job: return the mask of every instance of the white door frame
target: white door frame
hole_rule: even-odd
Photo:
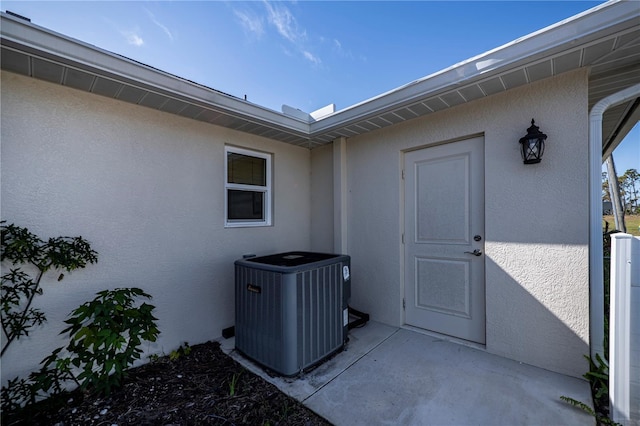
[[[400,310],[401,314],[400,323],[407,327],[413,328],[417,327],[407,323],[406,296],[407,287],[409,279],[407,275],[407,248],[405,242],[409,243],[408,236],[404,234],[407,230],[406,216],[408,205],[408,196],[413,196],[406,193],[407,189],[407,183],[405,180],[407,173],[405,169],[408,154],[414,152],[445,145],[453,144],[459,142],[467,141],[478,138],[482,138],[482,153],[480,159],[482,163],[482,170],[481,174],[484,182],[484,166],[485,162],[484,153],[484,134],[478,134],[439,143],[415,147],[401,152],[399,165],[401,174],[400,185],[400,224],[399,228],[401,236],[400,247],[401,270],[400,273],[400,301],[402,305]],[[484,253],[480,260],[483,264],[482,282],[483,290],[483,295],[482,300],[483,306],[482,325],[485,333],[481,343],[483,346],[486,338],[486,289],[484,289],[486,282],[486,263]],[[482,240],[483,244],[485,239],[484,204],[482,204]],[[482,198],[484,199],[484,183],[481,187]],[[425,331],[432,332],[432,330],[422,329]],[[449,336],[455,339],[458,339],[454,336]],[[482,247],[484,250],[484,243]]]

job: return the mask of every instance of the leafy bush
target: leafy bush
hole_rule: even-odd
[[[38,272],[35,278],[23,271],[21,267],[10,268],[9,272],[2,275],[1,279],[0,312],[2,328],[6,337],[0,353],[0,357],[4,354],[13,341],[17,340],[22,336],[27,336],[33,328],[46,322],[46,317],[42,311],[31,307],[34,297],[43,293],[40,283],[43,276],[48,270],[59,269],[69,272],[83,268],[89,263],[97,263],[97,252],[91,249],[90,244],[81,237],[61,237],[51,238],[46,242],[24,228],[11,224],[7,225],[2,221],[0,236],[2,249],[0,255],[0,261],[10,260],[14,266],[18,265],[27,264],[36,268]],[[59,282],[65,277],[62,272],[58,278]]]
[[[59,356],[63,348],[57,349],[43,361],[44,369],[53,366],[60,371],[67,371],[71,374],[73,368],[80,368],[81,372],[75,378],[83,390],[89,387],[100,394],[109,394],[111,388],[119,386],[126,373],[126,369],[142,356],[142,340],[155,342],[159,333],[152,311],[156,308],[148,303],[136,303],[137,298],[152,298],[139,288],[120,288],[120,289],[100,291],[95,299],[82,305],[73,311],[71,318],[65,321],[69,326],[60,333],[69,333],[70,341],[66,348],[67,356]]]
[[[138,298],[150,299],[150,295],[137,288],[122,288],[97,292],[97,297],[72,311],[70,318],[64,322],[70,325],[60,333],[68,333],[70,340],[66,348],[61,347],[55,350],[41,362],[43,368],[30,374],[27,379],[14,378],[1,390],[3,417],[13,414],[24,407],[33,405],[40,399],[63,392],[71,381],[82,389],[102,394],[108,394],[113,387],[119,386],[126,375],[126,370],[135,360],[140,358],[142,352],[141,347],[143,340],[154,342],[159,334],[153,313],[155,306],[145,303],[137,303]]]

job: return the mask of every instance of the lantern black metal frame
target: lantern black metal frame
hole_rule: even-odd
[[[535,164],[541,162],[545,146],[545,140],[547,139],[547,135],[539,131],[539,127],[535,125],[534,118],[531,121],[531,126],[527,130],[527,134],[519,140],[521,147],[521,153],[524,164]]]

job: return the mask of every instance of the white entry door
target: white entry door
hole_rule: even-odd
[[[485,303],[484,210],[484,138],[476,138],[432,147],[406,153],[404,165],[405,185],[405,233],[404,237],[405,263],[405,320],[406,324],[479,343],[485,343]]]

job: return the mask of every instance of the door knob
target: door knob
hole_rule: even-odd
[[[481,256],[482,253],[483,252],[478,249],[475,249],[475,250],[471,252],[470,251],[466,251],[463,253],[470,254],[471,254],[475,256]]]

